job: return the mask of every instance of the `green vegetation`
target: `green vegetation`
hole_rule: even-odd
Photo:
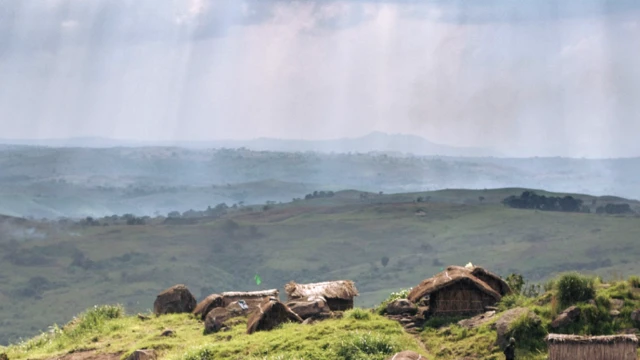
[[[577,273],[569,273],[561,276],[556,283],[558,300],[561,307],[567,307],[573,304],[586,301],[593,298],[595,293],[594,284],[594,278],[583,276]]]
[[[298,359],[325,360],[384,359],[395,352],[407,349],[421,351],[419,343],[411,335],[405,334],[399,324],[362,309],[355,309],[346,313],[343,319],[329,320],[312,325],[285,324],[270,332],[259,332],[252,335],[246,335],[246,319],[235,320],[231,331],[206,336],[202,334],[203,324],[189,315],[167,315],[142,321],[136,317],[123,317],[120,307],[103,306],[91,309],[61,329],[56,326],[55,330],[6,349],[10,359],[45,359],[75,351],[91,351],[122,354],[123,358],[135,350],[143,348],[155,349],[162,358],[179,360],[206,359]],[[161,337],[161,332],[169,327],[176,333],[174,337]]]

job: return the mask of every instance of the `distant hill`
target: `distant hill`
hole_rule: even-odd
[[[416,135],[396,134],[390,134],[379,132],[373,132],[361,137],[324,140],[307,140],[264,138],[248,140],[179,141],[143,141],[121,140],[95,137],[60,139],[0,139],[0,144],[57,147],[84,147],[95,148],[169,146],[200,149],[205,148],[244,148],[261,151],[306,152],[308,151],[328,153],[333,152],[339,153],[358,152],[366,153],[371,152],[399,153],[403,154],[474,157],[491,156],[501,156],[491,149],[447,146],[435,143]]]

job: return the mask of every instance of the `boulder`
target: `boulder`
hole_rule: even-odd
[[[610,299],[610,306],[612,310],[618,310],[618,311],[622,309],[624,305],[624,300],[618,299]]]
[[[620,311],[616,310],[612,310],[609,312],[610,316],[615,317],[621,316],[620,315]]]
[[[202,320],[206,319],[207,314],[213,309],[219,307],[224,307],[224,300],[222,296],[217,294],[211,294],[199,303],[197,305],[193,311],[193,314]]]
[[[172,337],[176,336],[175,331],[171,329],[165,329],[161,334],[162,337]]]
[[[526,314],[528,316],[536,322],[541,322],[540,318],[534,313],[528,309],[522,307],[518,307],[504,312],[494,325],[497,332],[497,337],[496,341],[497,345],[503,348],[508,345],[508,341],[511,324]]]
[[[0,353],[0,360],[9,360],[8,356],[4,353]]]
[[[488,312],[481,314],[471,318],[462,320],[458,322],[459,326],[471,329],[478,327],[487,322],[491,320],[495,315],[497,311],[488,311]]]
[[[219,307],[212,309],[207,315],[205,319],[205,334],[214,333],[224,329],[226,327],[224,323],[228,321],[229,319],[248,315],[249,311],[242,308],[237,302],[233,302],[226,307],[225,308]]]
[[[159,294],[154,303],[154,313],[157,315],[176,313],[189,313],[193,311],[196,306],[196,301],[194,297],[185,285],[176,285]]]
[[[390,315],[394,315],[405,314],[405,313],[413,315],[416,314],[418,309],[407,299],[396,299],[388,304],[386,308],[386,312]]]
[[[126,358],[126,360],[155,360],[157,359],[157,355],[154,350],[144,349],[142,350],[137,350],[135,351]]]
[[[640,323],[640,309],[637,309],[632,312],[630,316],[631,320],[637,323]]]
[[[316,298],[309,301],[300,300],[292,301],[286,303],[287,307],[303,319],[307,319],[318,315],[322,313],[326,313],[331,312],[325,300],[321,298]]]
[[[575,306],[572,306],[566,309],[555,318],[551,324],[551,328],[558,328],[567,326],[578,320],[581,314],[581,309]]]
[[[413,351],[404,351],[397,353],[386,360],[427,360],[427,358]]]

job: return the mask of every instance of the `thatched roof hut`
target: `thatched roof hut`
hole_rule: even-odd
[[[501,295],[483,281],[473,275],[470,270],[462,267],[454,266],[450,266],[444,271],[431,278],[425,280],[415,287],[410,292],[408,298],[411,302],[416,303],[428,296],[429,310],[430,314],[449,315],[455,315],[481,313],[485,311],[485,306],[493,306],[501,299]]]
[[[500,276],[489,271],[484,268],[478,266],[474,266],[471,271],[472,275],[484,282],[502,296],[508,295],[511,291],[511,289],[505,280],[503,280]]]
[[[218,294],[211,294],[199,303],[198,303],[193,312],[194,315],[204,320],[205,320],[208,313],[213,309],[219,307],[224,307],[224,300],[222,296]]]
[[[230,304],[239,300],[244,300],[250,308],[254,308],[259,306],[263,301],[267,300],[272,297],[279,299],[279,291],[276,289],[270,289],[270,290],[247,292],[226,292],[222,293],[222,297],[224,302],[225,307],[230,305]]]
[[[284,304],[274,298],[270,298],[261,303],[257,310],[252,312],[249,316],[247,324],[247,333],[251,334],[257,331],[268,331],[283,323],[290,322],[296,322],[301,323],[302,319]]]
[[[546,339],[549,350],[549,360],[571,360],[578,359],[601,360],[637,360],[637,352],[638,340],[635,335],[595,336],[585,336],[554,334],[549,334]]]
[[[336,281],[330,281],[318,283],[302,284],[298,284],[292,281],[285,285],[285,290],[289,300],[295,300],[302,299],[307,300],[316,297],[323,297],[331,311],[342,311],[352,309],[354,305],[354,297],[359,295],[358,291],[355,286],[354,282],[349,280],[340,280]]]

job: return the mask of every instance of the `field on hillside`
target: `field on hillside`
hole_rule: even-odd
[[[211,293],[234,290],[282,289],[287,281],[307,282],[347,278],[355,281],[360,292],[358,306],[371,306],[381,301],[389,292],[413,286],[451,264],[463,265],[471,261],[504,276],[516,271],[532,281],[540,281],[565,270],[578,270],[611,278],[640,272],[638,239],[640,235],[640,218],[633,216],[610,216],[511,209],[496,203],[506,196],[520,193],[518,188],[490,191],[448,191],[420,194],[374,195],[362,200],[358,192],[341,192],[332,198],[309,200],[274,206],[266,210],[256,206],[252,211],[240,209],[221,218],[204,218],[191,225],[150,225],[86,226],[24,221],[10,225],[0,239],[0,343],[8,343],[37,333],[53,323],[64,323],[80,310],[97,304],[122,303],[133,312],[150,309],[157,292],[177,283],[185,283],[199,299]],[[416,196],[429,197],[429,202],[413,203]],[[258,273],[263,283],[257,286],[254,277]],[[380,261],[383,257],[390,258],[385,267]]]

